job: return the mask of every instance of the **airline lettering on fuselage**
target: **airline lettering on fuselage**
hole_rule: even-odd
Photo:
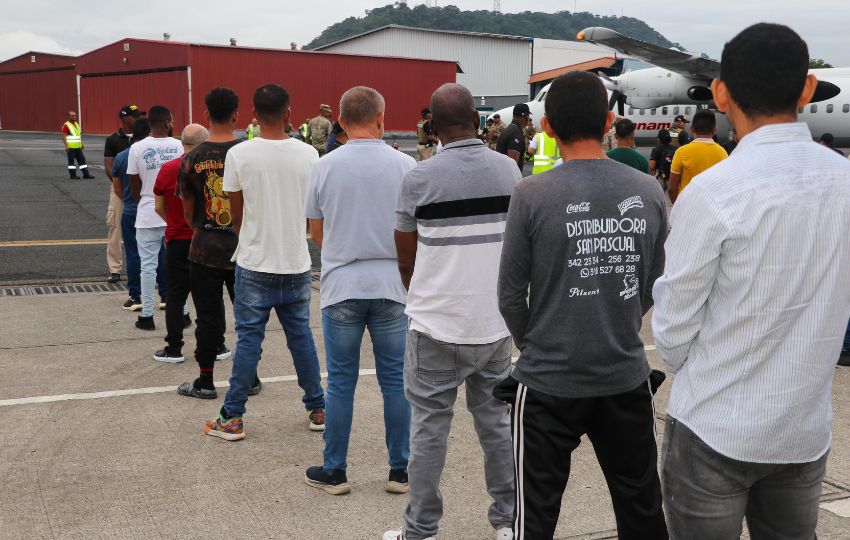
[[[649,130],[651,131],[663,129],[669,129],[672,125],[671,123],[663,122],[657,122],[659,123],[651,122],[641,122],[635,124],[635,130]]]

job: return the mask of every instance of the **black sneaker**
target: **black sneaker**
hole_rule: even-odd
[[[170,347],[166,346],[165,348],[158,350],[154,353],[154,359],[157,361],[167,363],[182,363],[185,359],[183,354],[179,351],[173,351]]]
[[[118,273],[111,273],[108,279],[107,278],[107,283],[114,284],[119,282],[120,280],[120,274]]]
[[[177,390],[178,394],[189,397],[193,397],[201,399],[217,399],[217,392],[215,388],[210,389],[197,386],[198,379],[193,382],[185,382],[180,385]]]
[[[247,392],[247,396],[254,396],[260,393],[262,389],[262,383],[260,379],[255,375],[255,380],[253,385]]]
[[[139,316],[135,324],[136,328],[149,331],[152,331],[156,329],[154,321],[153,316],[147,317]]]
[[[189,314],[185,314],[183,317],[183,329],[191,327],[192,323],[192,320]]]
[[[387,493],[398,494],[404,494],[409,492],[408,475],[406,469],[391,469],[389,475],[388,480],[385,484],[385,490]]]
[[[846,367],[850,366],[850,351],[842,351],[839,357],[839,359],[837,363],[838,366]]]
[[[330,472],[326,472],[322,466],[312,466],[307,469],[305,476],[306,483],[311,486],[322,490],[332,495],[342,495],[350,492],[351,488],[347,481],[346,471],[342,470],[334,470]]]
[[[140,297],[130,298],[122,305],[123,309],[133,312],[141,310],[143,306]]]
[[[225,360],[231,356],[231,350],[225,346],[227,345],[222,344],[219,348],[216,354],[216,361]]]

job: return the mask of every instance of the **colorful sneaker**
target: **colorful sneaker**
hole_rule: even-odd
[[[393,494],[403,494],[409,492],[408,475],[406,469],[391,469],[389,475],[388,480],[385,484],[385,492]]]
[[[225,346],[227,345],[222,344],[219,348],[216,354],[216,361],[225,360],[231,356],[231,350]]]
[[[229,419],[223,419],[220,414],[219,416],[206,422],[204,429],[205,434],[223,439],[227,441],[237,441],[245,438],[245,435],[242,417],[238,417]]]
[[[401,529],[397,530],[390,530],[385,532],[381,540],[405,540]],[[436,537],[431,536],[423,540],[436,540]]]
[[[154,353],[154,359],[157,361],[167,363],[181,363],[185,360],[184,356],[181,352],[177,351],[173,351],[170,347],[166,346],[165,348],[158,350]]]
[[[322,466],[310,466],[305,473],[305,480],[308,485],[322,490],[331,495],[341,495],[349,493],[351,489],[347,481],[346,472],[343,470],[334,470],[331,472],[325,471]]]
[[[140,297],[130,298],[122,305],[123,309],[133,312],[142,310],[143,306]]]
[[[324,407],[314,409],[308,412],[309,426],[309,430],[318,432],[324,431],[325,417],[325,411]]]
[[[496,530],[495,540],[513,540],[514,537],[512,529],[509,527],[503,527]]]

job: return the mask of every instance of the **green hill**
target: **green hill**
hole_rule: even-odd
[[[667,47],[679,45],[670,41],[643,21],[632,17],[600,16],[585,12],[575,13],[564,11],[553,13],[529,12],[504,14],[484,10],[474,11],[464,11],[454,6],[430,8],[421,4],[411,8],[400,2],[369,10],[365,17],[350,17],[325,29],[322,34],[306,45],[304,49],[312,49],[384,26],[392,24],[442,30],[451,30],[524,36],[550,39],[573,40],[581,29],[592,26],[604,26],[631,37]]]

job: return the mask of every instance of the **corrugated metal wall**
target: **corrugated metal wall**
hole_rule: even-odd
[[[320,103],[332,105],[336,118],[340,96],[348,89],[358,84],[373,87],[383,94],[387,104],[386,131],[414,131],[422,107],[427,105],[434,90],[445,82],[455,82],[456,63],[405,59],[364,57],[346,55],[221,47],[192,46],[190,53],[190,63],[192,70],[193,113],[196,121],[203,118],[205,94],[215,86],[229,86],[240,95],[240,128],[250,122],[253,94],[256,88],[267,83],[276,83],[286,87],[291,96],[292,122],[297,128],[305,119],[317,116]]]
[[[175,123],[175,133],[179,133],[189,120],[188,107],[188,83],[186,70],[136,74],[126,74],[91,77],[81,77],[81,120],[84,133],[112,133],[118,126],[118,111],[125,104],[135,104],[147,111],[153,105],[162,105],[171,109]]]
[[[77,106],[75,72],[72,66],[66,69],[24,73],[0,74],[0,126],[7,130],[40,131],[59,131],[66,118],[68,110],[76,110]]]
[[[458,61],[465,73],[459,74],[456,81],[468,87],[474,96],[511,96],[528,95],[529,89],[527,81],[531,71],[531,61],[532,42],[524,40],[426,31],[401,28],[388,28],[322,49],[326,52],[339,52],[372,55],[385,55]]]

